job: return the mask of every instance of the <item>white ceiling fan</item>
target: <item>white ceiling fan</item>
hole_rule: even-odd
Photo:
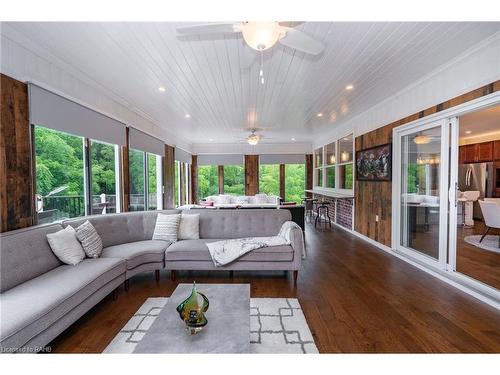
[[[278,42],[283,45],[302,52],[313,55],[319,55],[324,49],[323,43],[317,40],[300,30],[293,28],[299,23],[281,22],[237,22],[235,23],[216,23],[177,27],[177,33],[182,36],[213,34],[228,33],[242,33],[243,38],[248,46],[257,51],[263,51],[272,47]],[[291,25],[292,27],[286,26]]]
[[[249,129],[245,129],[246,131],[250,131],[250,134],[244,137],[235,137],[235,138],[240,140],[240,141],[248,143],[250,145],[254,146],[258,144],[264,137],[262,134],[255,134],[259,131],[260,131],[264,130],[260,128],[251,128]],[[272,139],[267,137],[266,137],[266,139]]]

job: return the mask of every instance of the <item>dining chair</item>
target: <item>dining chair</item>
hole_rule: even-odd
[[[479,201],[485,224],[487,228],[485,232],[482,236],[479,242],[481,243],[492,227],[493,228],[500,229],[500,205],[495,202],[491,201]],[[500,235],[499,237],[499,249],[500,247]]]

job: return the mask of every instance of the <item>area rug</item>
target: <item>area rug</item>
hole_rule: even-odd
[[[250,302],[250,353],[319,353],[299,303],[297,299],[289,298],[252,298]],[[155,298],[148,298],[144,303],[105,349],[103,353],[132,353],[135,347],[149,329],[161,310],[168,300],[165,296]]]
[[[485,237],[481,243],[479,242],[482,235],[473,235],[464,237],[464,241],[470,244],[485,250],[491,251],[496,253],[500,253],[499,242],[499,236],[495,235],[489,235],[485,236]]]

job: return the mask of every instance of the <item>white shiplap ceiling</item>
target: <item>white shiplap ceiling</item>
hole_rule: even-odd
[[[382,101],[496,32],[500,31],[500,23],[342,23],[306,22],[296,27],[324,42],[324,53],[314,57],[277,45],[264,53],[265,85],[259,83],[259,61],[257,53],[245,46],[241,36],[213,35],[202,37],[178,38],[175,29],[180,23],[24,23],[8,23],[10,27],[53,56],[70,65],[99,87],[104,88],[149,117],[157,124],[193,144],[214,142],[233,143],[247,134],[244,130],[253,127],[264,128],[264,142],[290,142],[292,137],[298,142],[316,141],[336,125]],[[351,91],[344,89],[349,83],[355,86]],[[167,90],[162,93],[157,90],[161,86]]]

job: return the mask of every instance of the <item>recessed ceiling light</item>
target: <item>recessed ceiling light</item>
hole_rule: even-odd
[[[470,134],[473,132],[469,130],[464,133],[466,134]]]
[[[185,118],[189,118],[192,116],[189,114],[185,114]]]
[[[291,141],[295,141],[296,139],[295,138],[291,138]]]
[[[209,142],[213,142],[215,140],[211,138],[210,137]]]
[[[351,140],[350,139],[346,137],[344,138],[342,139],[346,141],[347,141]]]
[[[352,84],[350,84],[346,86],[345,89],[348,90],[352,90],[354,88]]]
[[[323,113],[319,112],[321,113],[317,113],[317,117],[323,117]]]
[[[162,86],[161,85],[158,89],[158,91],[163,92],[167,91],[166,90],[166,88]]]

